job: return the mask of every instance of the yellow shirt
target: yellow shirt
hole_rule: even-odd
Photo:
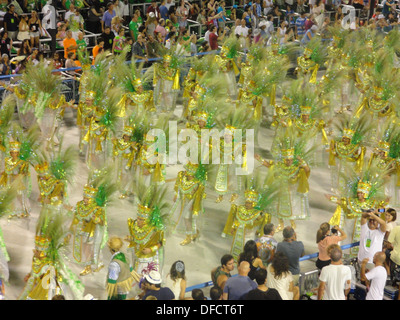
[[[400,265],[400,226],[396,226],[398,227],[393,228],[389,235],[388,240],[393,246],[393,250],[390,255],[390,259],[395,263],[398,265]]]

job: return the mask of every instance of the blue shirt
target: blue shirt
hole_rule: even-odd
[[[248,276],[244,276],[238,275],[239,276],[234,276],[229,278],[226,282],[224,287],[223,292],[228,294],[228,300],[243,300],[245,295],[251,290],[253,290],[257,288],[257,283],[249,278]]]
[[[168,12],[168,8],[165,6],[161,5],[159,8],[161,17],[162,18],[165,20],[169,18]]]
[[[305,24],[306,18],[302,18],[301,17],[297,18],[297,19],[295,24],[297,28],[297,34],[300,35],[304,35],[305,33]]]
[[[116,16],[115,10],[113,10],[112,14],[107,10],[103,15],[102,21],[104,22],[104,26],[108,26],[111,27],[111,24],[112,18]]]
[[[222,22],[226,21],[226,18],[224,14],[223,13],[222,18],[218,18],[219,23],[220,22]],[[222,7],[218,7],[217,12],[217,14],[221,12],[223,12],[223,8]]]

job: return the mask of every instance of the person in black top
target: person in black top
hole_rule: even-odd
[[[239,265],[242,261],[246,261],[249,262],[250,266],[250,271],[248,275],[248,277],[252,280],[256,279],[255,278],[255,274],[258,269],[266,269],[266,268],[263,264],[261,259],[258,256],[257,244],[254,240],[250,240],[245,243],[245,245],[243,251],[239,256],[238,259],[238,263]]]
[[[256,289],[249,291],[245,297],[245,300],[282,300],[282,299],[279,293],[276,289],[272,288],[268,288],[266,285],[267,279],[267,271],[264,269],[258,269],[255,273],[255,279],[258,285]]]
[[[12,3],[7,7],[9,8],[8,12],[4,15],[4,28],[8,33],[9,38],[13,40],[16,40],[18,29],[19,23],[20,21],[17,14],[15,12],[15,7]]]
[[[112,49],[113,41],[115,36],[113,32],[111,32],[111,28],[109,26],[105,26],[104,31],[105,32],[101,34],[101,37],[104,41],[104,51],[111,51]]]

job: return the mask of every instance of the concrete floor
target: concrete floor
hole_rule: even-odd
[[[165,252],[164,275],[168,272],[172,263],[179,259],[184,261],[186,266],[187,285],[191,286],[205,282],[210,281],[210,270],[220,264],[220,259],[222,255],[229,252],[232,239],[220,237],[229,211],[229,201],[215,203],[216,195],[212,189],[208,189],[205,201],[205,212],[199,240],[185,247],[178,245],[183,236],[167,234]],[[16,300],[22,292],[24,285],[24,277],[31,269],[32,250],[34,246],[34,233],[39,211],[36,201],[38,192],[34,170],[32,176],[32,193],[31,197],[32,215],[26,219],[15,219],[8,222],[4,217],[0,222],[7,248],[11,259],[9,263],[10,277],[9,282],[6,286],[6,300]],[[325,199],[324,194],[330,192],[329,181],[329,170],[325,169],[313,169],[311,173],[309,198],[311,210],[311,220],[297,222],[297,239],[303,241],[306,249],[306,254],[311,254],[317,252],[317,246],[315,242],[316,231],[321,223],[329,220],[335,207]],[[136,207],[125,199],[117,201],[107,209],[109,234],[124,237],[128,235],[127,218],[136,216]],[[98,273],[92,274],[81,278],[85,288],[85,294],[91,293],[95,298],[106,299],[105,287],[106,267]],[[86,181],[87,175],[84,159],[80,158],[73,186],[69,186],[69,202],[73,205],[82,198],[82,188]],[[67,110],[65,114],[65,122],[62,128],[65,146],[78,144],[78,130],[74,123],[74,116],[71,110]],[[263,150],[268,150],[271,144],[272,130],[263,128],[259,135]],[[168,166],[166,170],[167,179],[174,179],[178,171],[182,169],[182,165]],[[302,271],[314,270],[314,260],[301,262]],[[69,266],[78,275],[82,268],[74,264],[71,259]],[[107,248],[104,248],[104,262],[107,267],[110,257]],[[278,241],[282,241],[282,232],[275,235]],[[169,182],[168,186],[172,190],[174,182]],[[172,204],[173,195],[171,191],[170,197]],[[203,291],[207,294],[208,290],[206,287]],[[179,107],[176,114],[180,114]]]

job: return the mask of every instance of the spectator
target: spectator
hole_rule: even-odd
[[[60,55],[58,52],[55,52],[53,56],[53,59],[51,60],[52,66],[55,69],[59,69],[63,68],[64,65]],[[61,74],[59,73],[54,73],[57,74]]]
[[[11,55],[10,55],[12,48],[13,41],[9,38],[8,33],[6,30],[3,30],[0,34],[0,53],[2,57],[5,54],[7,54],[10,59],[11,57]]]
[[[126,57],[126,61],[130,61],[132,60],[133,52],[133,39],[131,37],[127,37],[126,40],[126,47],[127,45],[130,49],[127,52]]]
[[[302,12],[300,16],[300,17],[297,18],[295,24],[295,35],[297,40],[301,40],[304,36],[305,32],[306,12]]]
[[[77,40],[79,32],[84,30],[84,20],[81,14],[79,9],[75,9],[74,14],[69,17],[69,22],[68,20],[69,25],[69,29],[72,31],[72,35],[75,40]]]
[[[149,296],[153,296],[157,298],[157,300],[174,300],[175,296],[173,292],[167,287],[162,287],[161,284],[162,280],[159,272],[153,270],[148,273],[144,278],[142,285],[144,289],[144,296],[143,294],[142,300],[147,300],[145,299]]]
[[[138,17],[136,13],[134,13],[131,20],[129,24],[129,29],[130,35],[135,42],[139,33],[138,28],[139,28]]]
[[[270,223],[266,224],[265,224],[263,229],[264,235],[257,239],[256,242],[258,254],[264,266],[267,266],[272,260],[274,256],[278,242],[275,240],[274,236],[275,232],[275,228],[274,224]]]
[[[233,256],[229,254],[226,254],[222,256],[221,260],[221,264],[219,267],[215,268],[211,271],[211,278],[214,284],[214,286],[221,288],[223,291],[226,281],[231,277],[231,273],[234,269],[234,266],[235,262]]]
[[[312,25],[310,29],[308,29],[301,40],[301,42],[304,46],[305,45],[315,36],[318,29],[317,25]]]
[[[76,40],[77,46],[77,48],[78,52],[82,53],[86,53],[87,48],[87,44],[84,38],[84,34],[81,30],[78,34],[78,39]]]
[[[255,275],[255,279],[258,285],[257,288],[248,292],[245,298],[245,300],[282,300],[282,299],[279,293],[276,289],[272,288],[268,288],[266,284],[267,282],[267,271],[264,269],[260,269],[256,271]]]
[[[370,211],[373,209],[366,212],[363,212],[361,218],[361,225],[360,242],[358,256],[358,262],[361,263],[364,259],[368,258],[370,263],[373,264],[373,258],[376,252],[382,251],[384,237],[386,232],[386,222],[377,215],[377,210]],[[367,267],[368,270],[368,264]]]
[[[70,52],[69,51],[68,56],[65,62],[65,68],[67,69],[76,68],[80,66],[76,63],[76,53],[74,52]],[[75,70],[74,70],[67,71],[68,74],[73,75],[78,71]]]
[[[192,300],[198,300],[203,301],[208,299],[204,296],[204,295],[203,291],[200,289],[193,289],[191,295]]]
[[[396,226],[390,233],[388,239],[388,241],[390,245],[391,250],[389,254],[389,262],[390,278],[392,282],[393,285],[395,285],[395,281],[400,282],[400,226]],[[400,300],[400,293],[398,299]]]
[[[150,12],[150,13],[145,23],[146,31],[146,36],[150,35],[154,35],[154,32],[156,28],[158,23],[156,17],[155,17],[153,12]]]
[[[156,0],[152,0],[151,3],[151,5],[147,8],[146,15],[149,16],[150,16],[150,13],[153,13],[155,18],[157,21],[159,20],[161,16],[160,11],[158,7],[157,2]]]
[[[373,260],[375,267],[368,271],[366,271],[366,266],[370,260],[367,258],[364,259],[361,264],[360,277],[361,281],[366,282],[367,291],[366,300],[383,300],[384,293],[384,289],[386,285],[387,277],[387,273],[386,269],[384,265],[385,264],[386,256],[384,252],[380,251],[375,253]]]
[[[88,11],[88,17],[85,21],[87,30],[93,33],[101,33],[101,23],[100,21],[103,15],[101,11],[97,9],[95,4],[93,3],[92,3]]]
[[[113,42],[112,51],[113,54],[121,54],[123,50],[126,40],[125,33],[125,29],[121,27],[119,30],[118,35],[114,38]]]
[[[107,50],[111,51],[112,49],[114,39],[115,35],[111,32],[111,27],[108,26],[104,28],[104,32],[101,35],[101,37],[104,41],[104,51],[108,51]]]
[[[134,58],[137,59],[148,61],[148,58],[146,45],[146,41],[143,35],[139,34],[137,40],[134,44],[132,49]]]
[[[147,38],[148,40],[146,46],[148,57],[150,59],[160,58],[161,56],[161,46],[159,42],[157,41],[153,35],[149,35]]]
[[[351,286],[351,269],[347,266],[343,265],[342,260],[342,251],[339,245],[333,243],[328,249],[328,253],[331,260],[331,264],[323,268],[320,275],[319,279],[320,281],[318,289],[318,300],[345,300],[350,290]]]
[[[169,272],[166,277],[165,286],[171,289],[175,296],[176,301],[177,300],[184,300],[185,298],[186,283],[185,268],[184,262],[180,260],[173,262]]]
[[[31,46],[34,47],[40,48],[40,42],[39,44],[40,34],[41,22],[39,18],[38,17],[36,10],[32,11],[31,17],[28,22],[30,33]]]
[[[187,21],[189,14],[189,9],[191,6],[190,3],[189,3],[184,0],[180,0],[180,4],[177,9],[176,11],[176,15],[178,19],[179,28],[182,30],[183,29],[187,28]],[[188,7],[186,6],[189,6],[189,8]]]
[[[30,31],[28,22],[29,20],[29,16],[27,15],[23,15],[20,20],[19,25],[19,31],[17,36],[17,40],[22,41],[26,40],[26,39],[30,40]]]
[[[190,54],[192,55],[196,55],[198,53],[197,46],[197,38],[196,34],[193,34],[191,38],[190,47]]]
[[[74,4],[71,4],[68,9],[69,10],[65,13],[64,18],[64,22],[68,24],[69,24],[70,18],[72,16],[75,14],[75,8]]]
[[[30,40],[26,39],[24,40],[23,40],[21,44],[19,50],[18,48],[17,55],[20,56],[24,56],[28,57],[31,53],[31,51]]]
[[[264,266],[262,261],[258,256],[257,243],[253,240],[249,240],[245,243],[243,252],[240,253],[238,259],[238,263],[239,265],[242,261],[246,261],[249,262],[250,266],[250,271],[248,275],[248,277],[252,280],[256,279],[255,278],[255,272],[259,269],[265,269],[266,267]]]
[[[72,32],[71,30],[67,30],[66,33],[66,38],[63,40],[64,56],[65,59],[68,59],[68,53],[72,52],[76,53],[77,48],[77,44],[75,39],[72,36]]]
[[[155,29],[154,33],[160,33],[163,39],[166,37],[167,32],[165,28],[165,20],[162,18],[161,18],[158,23],[156,28]]]
[[[169,17],[168,9],[166,5],[166,0],[161,0],[160,6],[159,9],[160,15],[160,19],[167,20]]]
[[[310,14],[308,18],[306,20],[304,25],[305,29],[305,31],[309,30],[315,23],[315,19],[313,14]]]
[[[223,290],[223,300],[242,300],[247,293],[251,290],[257,288],[257,284],[247,276],[250,271],[250,264],[246,261],[242,261],[238,267],[238,275],[234,277],[231,277],[227,280]]]
[[[114,34],[116,36],[118,35],[119,31],[122,27],[123,26],[122,21],[122,19],[118,16],[114,16],[111,23],[111,30]]]
[[[63,48],[63,41],[66,37],[67,31],[67,24],[65,23],[60,23],[57,33],[56,38],[59,39],[57,45],[59,48]]]
[[[347,236],[345,232],[337,226],[334,226],[331,231],[330,223],[326,223],[321,224],[316,236],[316,242],[318,245],[318,258],[316,262],[316,267],[320,270],[327,265],[331,264],[330,258],[328,254],[327,249],[331,244],[337,244],[347,238]],[[339,232],[340,236],[336,233]]]
[[[104,48],[104,42],[103,38],[99,37],[97,40],[97,44],[93,47],[92,52],[93,59],[95,59],[99,52],[100,48]]]
[[[109,2],[107,5],[107,9],[104,13],[101,22],[102,28],[102,32],[105,32],[105,27],[110,27],[111,29],[111,22],[113,17],[116,16],[113,3]]]
[[[0,67],[0,75],[10,75],[11,73],[11,65],[9,57],[7,54],[3,54],[1,58]]]
[[[211,50],[217,50],[218,48],[218,41],[223,41],[224,38],[226,33],[226,32],[225,28],[221,36],[218,36],[217,27],[213,26],[212,26],[210,31],[209,38],[209,43]]]
[[[166,1],[165,5],[168,10],[168,11],[175,6],[174,0],[166,0]]]
[[[299,287],[294,283],[294,279],[292,274],[289,268],[289,259],[285,254],[281,252],[277,252],[272,260],[272,262],[268,265],[267,270],[268,275],[267,280],[267,286],[270,288],[275,288],[279,293],[283,301],[284,300],[299,300]]]
[[[392,208],[389,208],[385,210],[385,215],[384,215],[387,228],[386,226],[386,230],[385,239],[386,241],[388,237],[393,228],[397,226],[396,220],[397,218],[397,214],[396,210]]]
[[[226,16],[225,5],[225,1],[221,1],[217,9],[217,14],[219,14],[219,16],[217,20],[218,24],[218,29],[221,33],[225,28],[226,22],[227,19]]]
[[[7,12],[4,16],[3,21],[4,30],[8,32],[8,37],[12,40],[16,40],[17,38],[19,22],[20,22],[17,13],[15,12],[15,8],[14,4],[10,4],[8,7],[8,11]]]
[[[51,300],[66,300],[64,295],[60,294],[56,295],[54,295]]]
[[[293,228],[288,226],[283,229],[282,235],[283,233],[283,241],[278,243],[277,247],[276,252],[282,252],[286,255],[289,260],[289,270],[292,274],[294,279],[294,286],[298,285],[298,281],[300,270],[299,258],[304,255],[304,245],[301,241],[297,241],[297,236]]]
[[[210,290],[210,299],[213,300],[222,300],[223,291],[220,287],[216,286],[213,286]]]

